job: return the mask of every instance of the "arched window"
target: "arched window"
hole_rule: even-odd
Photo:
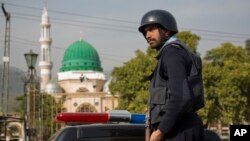
[[[92,105],[89,103],[84,103],[80,105],[76,110],[76,112],[97,112],[96,108]]]

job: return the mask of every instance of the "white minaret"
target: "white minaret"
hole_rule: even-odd
[[[51,55],[51,46],[52,40],[50,36],[50,27],[49,18],[47,10],[47,8],[45,5],[41,19],[41,36],[39,41],[41,45],[41,52],[39,65],[40,69],[40,88],[41,92],[44,92],[45,87],[49,80],[50,81],[51,79],[51,72],[52,68]]]

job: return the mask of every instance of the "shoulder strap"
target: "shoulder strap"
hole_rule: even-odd
[[[176,45],[182,48],[187,52],[189,56],[192,60],[192,67],[190,72],[190,76],[198,75],[199,71],[200,73],[201,65],[201,60],[200,56],[199,56],[196,54],[192,52],[190,48],[186,46],[186,44],[178,40],[172,42],[169,44]]]
[[[162,60],[162,55],[166,49],[170,46],[178,47],[184,49],[188,54],[192,61],[192,64],[189,76],[195,76],[199,75],[200,72],[201,74],[201,60],[200,56],[192,52],[190,48],[186,46],[186,44],[178,40],[177,40],[175,41],[174,41],[164,47],[160,52],[157,57],[158,57],[158,62],[157,69],[160,69],[160,65]],[[167,79],[166,77],[165,79]]]
[[[203,88],[202,77],[202,73],[201,58],[190,50],[183,42],[176,40],[178,41],[174,41],[169,44],[162,49],[159,55],[160,55],[158,61],[159,62],[161,63],[162,57],[162,53],[170,46],[171,46],[183,49],[187,52],[189,57],[191,58],[192,64],[191,68],[190,73],[187,77],[187,81],[186,81],[189,87],[185,87],[183,91],[189,89],[188,95],[189,91],[191,95],[192,93],[192,109],[195,111],[199,110],[200,108],[204,107],[204,97]],[[159,65],[156,67],[160,67]],[[168,82],[167,83],[168,85]]]

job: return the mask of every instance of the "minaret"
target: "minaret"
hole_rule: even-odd
[[[45,6],[43,12],[41,19],[41,36],[39,41],[41,45],[41,52],[39,65],[40,69],[40,88],[41,92],[44,92],[45,87],[49,80],[50,81],[51,79],[51,72],[52,68],[51,55],[51,46],[52,40],[50,36],[50,27],[49,18],[47,10],[47,6]]]

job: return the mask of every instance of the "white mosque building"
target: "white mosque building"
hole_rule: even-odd
[[[92,45],[85,41],[81,39],[74,42],[67,48],[62,59],[60,71],[58,73],[58,81],[52,81],[51,78],[52,71],[51,48],[52,39],[50,35],[50,25],[48,13],[46,7],[45,7],[42,15],[40,44],[41,44],[41,56],[39,64],[40,70],[40,92],[48,94],[53,95],[56,100],[62,102],[63,110],[65,112],[104,112],[116,108],[118,104],[117,96],[112,95],[107,91],[109,82],[105,77],[101,63],[98,53]]]
[[[74,42],[67,48],[62,59],[60,71],[58,73],[58,81],[51,81],[52,75],[52,68],[53,64],[51,58],[51,49],[52,39],[50,35],[50,25],[48,13],[47,8],[45,7],[42,15],[40,27],[41,27],[41,35],[39,41],[41,45],[40,59],[39,63],[40,81],[40,90],[41,94],[50,95],[54,97],[56,102],[60,102],[61,107],[63,112],[105,112],[113,109],[118,106],[118,97],[110,94],[108,87],[110,80],[107,80],[103,71],[98,53],[92,45],[85,41],[81,39]],[[12,120],[8,122],[7,128],[15,127],[17,130],[10,135],[14,135],[13,137],[8,134],[4,139],[7,141],[12,140],[25,141],[24,122],[22,121],[12,121]],[[3,139],[3,134],[0,134],[0,138]]]

